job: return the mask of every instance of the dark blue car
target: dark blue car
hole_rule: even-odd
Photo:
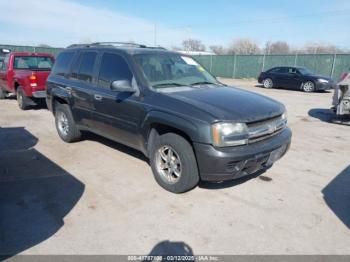
[[[261,73],[258,78],[258,82],[262,84],[266,88],[280,87],[298,90],[301,90],[305,92],[310,92],[333,89],[335,82],[331,78],[323,76],[318,75],[314,73],[308,69],[303,67],[275,67]]]

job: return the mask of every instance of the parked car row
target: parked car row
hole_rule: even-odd
[[[176,193],[188,191],[197,185],[200,180],[219,181],[239,178],[270,167],[286,153],[291,143],[291,131],[287,124],[287,115],[284,105],[270,98],[236,88],[227,86],[219,82],[191,57],[175,52],[133,44],[117,43],[97,43],[86,45],[74,45],[67,48],[58,55],[51,72],[46,82],[46,104],[54,116],[58,134],[62,140],[69,143],[80,140],[83,131],[89,131],[126,145],[140,151],[150,159],[150,163],[156,182],[166,190]],[[3,69],[1,87],[3,97],[6,92],[16,92],[20,107],[24,109],[22,99],[33,99],[44,90],[44,79],[48,74],[54,60],[51,56],[42,54],[12,53],[4,64],[7,74]]]

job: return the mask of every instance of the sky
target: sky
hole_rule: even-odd
[[[267,41],[286,41],[294,47],[300,47],[306,43],[319,43],[332,44],[342,47],[350,48],[350,1],[346,0],[267,0],[263,1],[255,0],[242,1],[234,0],[171,0],[75,0],[0,0],[0,44],[36,45],[41,44],[47,44],[56,47],[63,47],[74,43],[104,41],[132,41],[148,45],[158,45],[166,47],[180,46],[183,40],[189,38],[199,39],[206,45],[227,45],[235,39],[240,38],[247,38],[255,40],[262,48]]]

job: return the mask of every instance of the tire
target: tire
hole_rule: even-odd
[[[0,98],[1,100],[6,98],[6,93],[0,86]]]
[[[315,90],[315,84],[311,81],[305,81],[307,82],[303,83],[302,88],[303,91],[308,93],[316,91]]]
[[[269,89],[274,87],[274,84],[271,78],[267,78],[263,80],[263,84],[264,88],[265,88]]]
[[[81,133],[79,129],[77,127],[74,120],[70,109],[68,105],[67,104],[63,104],[57,103],[55,107],[55,121],[56,129],[59,135],[62,140],[68,143],[79,141],[81,138]]]
[[[16,91],[16,95],[19,108],[23,110],[27,110],[29,107],[29,103],[28,98],[24,92],[21,86],[19,86]]]
[[[186,139],[179,135],[172,133],[167,133],[160,136],[155,140],[153,145],[151,146],[150,159],[151,166],[155,179],[159,185],[168,191],[175,193],[182,193],[188,191],[196,186],[199,181],[199,175],[196,158],[192,147]],[[168,151],[171,150],[172,154]]]

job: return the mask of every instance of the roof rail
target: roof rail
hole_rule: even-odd
[[[68,48],[86,47],[101,46],[114,46],[118,47],[127,46],[133,47],[146,48],[146,45],[136,44],[138,43],[124,42],[93,42],[95,43],[79,44],[73,44],[67,47]]]
[[[79,44],[73,44],[67,47],[68,48],[90,47],[102,46],[106,46],[123,47],[131,47],[146,48],[153,49],[166,50],[166,48],[159,46],[148,46],[140,44],[129,42],[93,42],[95,43]]]
[[[67,48],[71,48],[84,47],[89,47],[92,45],[90,44],[74,44],[67,46]]]
[[[151,47],[147,46],[147,48],[152,49],[166,50],[168,50],[166,48],[159,46],[153,46]]]
[[[146,45],[139,44],[130,42],[96,42],[94,43],[90,44],[95,46],[98,45],[103,45],[120,46],[131,46],[143,48],[146,48]]]

